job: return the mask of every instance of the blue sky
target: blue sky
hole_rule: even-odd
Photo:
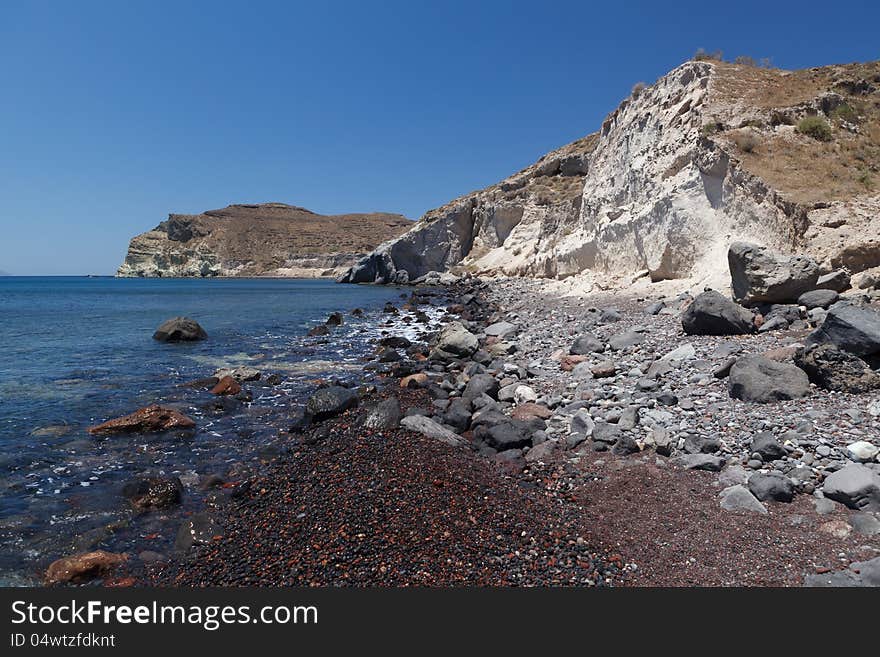
[[[594,131],[637,81],[651,82],[689,57],[698,48],[771,58],[776,66],[794,68],[880,58],[880,2],[848,2],[838,9],[809,2],[550,2],[256,2],[25,2],[1,0],[0,19],[0,270],[20,274],[111,274],[122,259],[130,237],[156,225],[170,212],[193,213],[237,202],[282,201],[327,213],[378,210],[400,212],[412,218],[454,197],[495,182],[556,147]]]

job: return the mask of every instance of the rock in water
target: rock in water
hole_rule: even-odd
[[[733,335],[750,333],[755,330],[752,313],[714,290],[707,290],[696,297],[682,315],[682,326],[686,334],[699,335]]]
[[[123,487],[122,494],[137,510],[164,509],[181,503],[183,492],[183,486],[179,477],[147,477],[130,482]]]
[[[240,393],[242,389],[241,386],[235,378],[227,375],[219,380],[217,384],[210,390],[211,394],[218,395],[236,395]]]
[[[118,554],[100,550],[92,552],[79,554],[57,560],[50,565],[45,574],[45,580],[47,584],[58,584],[85,580],[104,575],[117,566],[127,560],[127,554]]]
[[[848,352],[839,350],[834,344],[823,344],[799,350],[794,359],[795,364],[806,372],[811,382],[824,389],[857,394],[880,389],[880,374],[871,369],[865,361]]]
[[[745,401],[763,403],[795,399],[808,395],[810,390],[809,380],[806,373],[795,365],[776,362],[761,356],[749,356],[738,359],[730,371],[728,388],[731,397]]]
[[[434,353],[441,357],[462,358],[469,357],[477,351],[479,345],[477,337],[469,331],[459,322],[452,322],[442,331]]]
[[[832,343],[841,349],[859,356],[865,356],[880,353],[880,313],[870,308],[864,308],[845,303],[837,303],[829,308],[822,326],[815,330],[808,338],[808,342],[812,344]]]
[[[801,294],[815,289],[819,276],[819,267],[815,260],[806,256],[788,256],[774,253],[765,247],[745,242],[735,242],[729,247],[728,258],[734,300],[747,305],[762,303],[786,303],[795,301]]]
[[[825,497],[840,502],[853,509],[867,511],[880,512],[880,475],[869,467],[861,464],[851,464],[829,475],[824,481],[823,490]]]
[[[305,410],[316,422],[331,418],[358,405],[358,398],[357,393],[347,388],[340,386],[331,386],[317,390],[307,401]]]
[[[203,328],[194,320],[187,317],[176,317],[166,321],[159,326],[153,335],[153,339],[165,342],[198,341],[207,338],[207,334]]]
[[[195,423],[192,419],[173,409],[157,405],[151,405],[126,416],[109,420],[103,423],[89,428],[88,432],[94,435],[98,435],[118,433],[145,433],[166,431],[176,429],[190,429],[195,427]]]

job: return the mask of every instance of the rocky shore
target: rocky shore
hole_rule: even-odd
[[[461,278],[433,274],[419,281],[404,304],[385,306],[388,316],[417,327],[412,340],[388,331],[364,369],[383,383],[355,388],[328,381],[310,397],[285,438],[287,448],[264,474],[220,483],[205,513],[193,515],[179,531],[175,559],[113,566],[136,581],[159,585],[764,585],[879,585],[880,577],[880,392],[875,356],[880,350],[876,292],[850,289],[837,276],[820,282],[816,267],[753,246],[730,248],[735,302],[723,293],[697,290],[664,297],[615,293],[565,297],[538,280]]]

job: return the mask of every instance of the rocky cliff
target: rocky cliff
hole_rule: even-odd
[[[793,72],[711,61],[691,61],[680,66],[647,88],[638,88],[607,117],[599,131],[549,154],[531,166],[493,186],[467,195],[426,214],[409,232],[380,246],[340,278],[344,282],[382,282],[412,279],[432,270],[558,278],[582,274],[623,286],[642,273],[654,280],[683,278],[710,283],[726,276],[726,250],[733,240],[754,241],[784,251],[800,250],[816,257],[826,269],[844,266],[855,272],[880,264],[880,194],[880,63],[833,66]]]
[[[154,229],[133,238],[117,276],[130,277],[284,276],[295,277],[337,276],[382,242],[402,234],[413,223],[401,215],[381,213],[324,216],[299,207],[276,203],[231,205],[223,209],[207,211],[197,215],[172,214]]]

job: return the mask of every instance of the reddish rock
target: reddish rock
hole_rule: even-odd
[[[792,360],[796,354],[798,350],[802,345],[794,344],[769,350],[763,353],[763,356],[770,360],[778,362],[784,362]]]
[[[52,563],[45,572],[45,581],[49,584],[57,584],[100,577],[127,560],[128,554],[118,554],[100,550],[92,552],[79,554],[60,559]]]
[[[561,358],[560,366],[563,371],[572,371],[576,365],[589,359],[586,355],[566,355]]]
[[[173,409],[154,404],[144,408],[139,409],[133,413],[125,416],[109,420],[103,423],[89,428],[88,432],[95,435],[120,433],[143,433],[164,431],[174,429],[187,429],[195,427],[195,423],[192,419]]]
[[[531,402],[527,402],[517,406],[512,413],[512,417],[518,420],[529,420],[534,418],[547,419],[552,416],[552,411],[543,405]]]
[[[616,373],[616,366],[611,361],[606,361],[596,365],[591,368],[591,372],[595,378],[606,378],[614,376]]]
[[[218,383],[211,389],[211,393],[215,395],[238,395],[241,391],[241,385],[231,376],[227,375],[220,379]]]
[[[418,387],[428,381],[428,374],[421,372],[423,373],[418,373],[407,376],[401,379],[400,384],[400,388]]]

